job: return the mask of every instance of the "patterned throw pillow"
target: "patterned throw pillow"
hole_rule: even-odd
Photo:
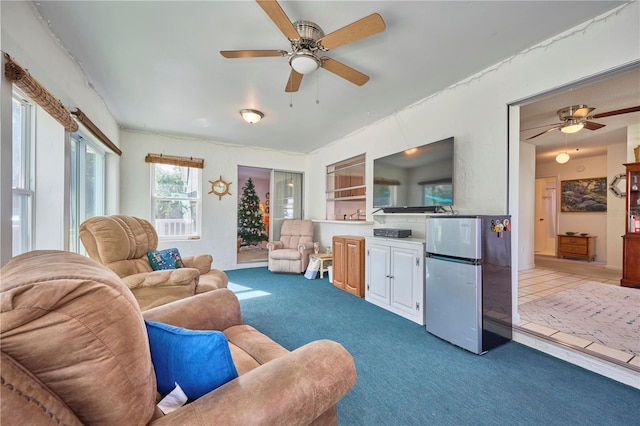
[[[157,270],[174,269],[183,268],[184,264],[182,260],[179,252],[177,248],[172,248],[159,251],[148,251],[147,256],[151,267],[154,271]]]

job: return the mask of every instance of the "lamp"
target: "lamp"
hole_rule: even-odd
[[[557,163],[562,164],[567,163],[570,159],[570,157],[568,153],[566,152],[561,152],[555,158]]]
[[[252,109],[243,109],[239,111],[241,116],[246,122],[250,124],[254,124],[260,121],[264,116],[264,114],[260,111]]]
[[[563,125],[560,129],[561,132],[568,134],[574,133],[580,131],[583,127],[584,129],[584,123],[574,119],[569,121]]]
[[[304,49],[297,52],[290,58],[289,62],[291,67],[297,72],[304,75],[312,72],[316,70],[321,64],[320,60],[309,50]]]

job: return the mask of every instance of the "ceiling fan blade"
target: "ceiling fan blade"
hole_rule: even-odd
[[[640,111],[640,106],[636,106],[632,107],[626,108],[601,113],[592,115],[593,116],[587,117],[590,118],[597,119],[611,116],[625,114]]]
[[[334,49],[343,45],[349,43],[362,39],[385,30],[386,26],[380,14],[374,13],[337,30],[319,39],[318,44],[325,50]]]
[[[297,92],[299,89],[303,76],[304,75],[297,72],[293,69],[291,69],[291,72],[285,90],[285,92]]]
[[[226,58],[243,58],[266,57],[280,57],[287,56],[288,52],[281,50],[231,50],[227,51],[220,51],[221,55]]]
[[[560,128],[562,126],[555,126],[553,127],[535,135],[528,138],[525,140],[530,140],[536,138],[552,131]]]
[[[605,126],[606,125],[590,121],[585,121],[584,124],[584,128],[588,129],[589,130],[597,130]]]
[[[520,132],[521,132],[538,129],[541,128],[546,128],[550,126],[560,127],[560,126],[565,123],[552,123],[548,124],[532,127],[525,129],[521,129]]]
[[[359,86],[363,85],[369,80],[369,76],[366,75],[336,60],[326,57],[321,58],[323,68]]]
[[[255,0],[258,4],[266,13],[269,17],[286,37],[290,40],[296,40],[300,39],[300,35],[290,20],[276,0]]]

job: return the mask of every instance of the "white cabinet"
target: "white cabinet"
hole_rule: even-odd
[[[398,239],[374,237],[366,237],[365,300],[417,323],[425,326],[424,265],[424,241],[419,239]]]

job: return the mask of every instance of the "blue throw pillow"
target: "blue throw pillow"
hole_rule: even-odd
[[[148,251],[147,256],[151,267],[154,271],[157,270],[184,268],[184,264],[182,260],[179,252],[177,248],[172,248],[159,251]]]
[[[191,401],[195,400],[238,376],[237,371],[233,362],[226,336],[219,331],[190,330],[157,322],[145,321],[150,344],[152,361],[156,376],[158,391],[163,397],[174,389],[177,382]]]

